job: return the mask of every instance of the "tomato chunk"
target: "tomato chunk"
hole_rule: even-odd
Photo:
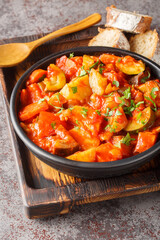
[[[151,132],[145,131],[147,132],[139,132],[138,137],[137,143],[134,151],[136,153],[140,153],[145,151],[151,147],[155,144],[157,138],[157,134]]]
[[[42,138],[47,137],[53,135],[55,135],[55,130],[58,126],[59,124],[59,120],[58,115],[57,117],[54,113],[43,111],[41,111],[39,115],[38,124],[38,134],[39,138]]]
[[[21,109],[19,113],[19,118],[22,122],[23,121],[27,120],[35,116],[41,112],[42,111],[44,111],[48,109],[48,104],[45,100],[44,102],[40,102],[40,103],[38,102],[30,104]]]
[[[29,79],[26,84],[27,86],[31,84],[36,83],[41,81],[46,77],[47,71],[42,69],[36,69],[38,70],[34,70],[30,76]]]
[[[122,159],[122,155],[121,150],[110,143],[109,142],[104,144],[103,144],[98,147],[97,146],[96,153],[97,161],[100,162],[107,162],[114,161]]]

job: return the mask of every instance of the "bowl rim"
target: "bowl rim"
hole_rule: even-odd
[[[92,46],[88,47],[79,47],[73,48],[55,53],[53,53],[45,57],[38,61],[29,68],[20,78],[14,87],[11,94],[10,103],[10,113],[11,121],[15,130],[17,134],[23,142],[31,151],[37,155],[41,155],[44,159],[45,157],[47,163],[49,162],[52,166],[54,162],[54,164],[63,165],[69,167],[84,169],[96,169],[98,170],[107,169],[107,170],[120,168],[120,169],[125,167],[143,163],[147,159],[156,156],[160,150],[160,140],[153,146],[147,150],[137,155],[122,159],[110,162],[84,162],[67,159],[53,154],[46,151],[41,148],[29,139],[21,127],[19,123],[17,112],[15,111],[16,105],[16,100],[18,96],[20,91],[20,87],[23,85],[27,78],[31,73],[33,71],[53,58],[54,58],[54,61],[59,57],[63,55],[67,55],[73,52],[76,54],[76,52],[81,52],[82,54],[92,52],[94,53],[99,52],[104,53],[125,55],[129,55],[135,58],[143,61],[150,64],[160,72],[160,66],[156,63],[149,59],[136,53],[126,50],[116,48],[108,47],[95,47]]]

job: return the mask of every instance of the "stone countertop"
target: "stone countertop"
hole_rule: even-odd
[[[69,214],[50,218],[31,220],[27,219],[24,214],[22,200],[18,180],[15,162],[13,155],[9,133],[3,105],[2,96],[0,96],[0,193],[0,239],[5,240],[52,240],[50,239],[59,240],[90,239],[94,240],[101,239],[116,239],[143,239],[160,239],[160,192],[158,192],[119,199],[115,199],[108,201],[75,207]],[[84,0],[80,1],[76,0],[56,0],[52,1],[42,0],[29,1],[21,0],[0,0],[1,11],[0,12],[0,39],[16,37],[49,32],[70,24],[80,20],[95,12],[102,14],[102,24],[104,24],[106,13],[105,9],[107,5],[113,4],[120,8],[125,10],[136,11],[153,16],[152,28],[156,28],[159,32],[160,20],[159,16],[160,2],[156,0],[132,1],[133,0],[109,1],[104,0],[100,1]]]

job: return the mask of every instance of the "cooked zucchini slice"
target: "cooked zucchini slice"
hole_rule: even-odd
[[[58,67],[54,64],[50,64],[50,66],[53,70],[53,74],[50,78],[46,78],[45,77],[44,82],[46,86],[45,91],[56,91],[62,88],[66,83],[66,78],[64,72]]]
[[[137,115],[137,118],[129,120],[127,125],[124,130],[128,132],[141,131],[143,131],[152,126],[155,121],[155,114],[153,110],[152,111],[151,107],[148,107],[146,108],[141,112]]]
[[[116,63],[116,67],[124,73],[128,75],[133,75],[138,74],[144,71],[145,70],[145,66],[143,62],[140,60],[138,61],[133,58],[129,56],[124,56],[126,57],[121,58],[120,57]]]

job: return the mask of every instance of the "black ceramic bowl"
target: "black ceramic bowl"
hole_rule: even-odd
[[[63,158],[52,154],[42,149],[33,143],[26,135],[19,123],[18,117],[17,115],[19,103],[19,97],[20,91],[25,85],[25,83],[32,71],[38,68],[46,68],[50,63],[54,63],[56,59],[64,55],[70,56],[68,55],[72,52],[74,52],[75,56],[86,54],[93,55],[98,55],[103,53],[107,53],[114,54],[118,56],[122,56],[129,55],[135,58],[143,61],[146,65],[150,67],[153,76],[160,79],[160,68],[157,64],[150,60],[140,55],[127,51],[119,49],[106,47],[82,47],[68,50],[55,54],[50,55],[39,61],[26,71],[23,75],[19,80],[14,88],[11,96],[10,105],[10,112],[11,118],[14,128],[16,132],[20,138],[31,152],[41,160],[47,164],[60,171],[68,174],[74,176],[85,178],[99,178],[117,175],[121,175],[129,172],[145,163],[150,160],[157,155],[160,151],[160,140],[152,147],[146,151],[142,153],[135,156],[112,162],[95,163],[83,162],[79,162]]]

